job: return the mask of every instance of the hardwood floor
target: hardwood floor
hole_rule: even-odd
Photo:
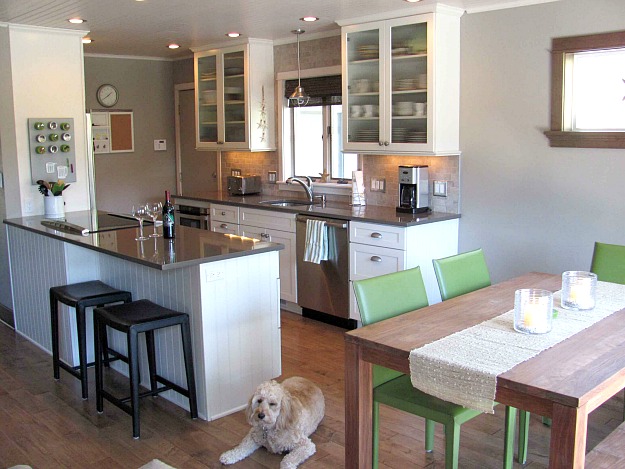
[[[81,400],[79,381],[62,371],[60,381],[53,380],[51,357],[0,323],[0,469],[26,463],[36,469],[55,468],[137,468],[155,458],[177,468],[221,467],[218,458],[222,452],[237,444],[249,429],[241,412],[212,422],[190,419],[185,411],[161,398],[141,399],[141,439],[132,440],[130,417],[105,401],[104,414],[98,415],[95,409],[93,370],[90,370],[90,400]],[[298,375],[311,379],[322,388],[326,401],[326,416],[313,437],[318,452],[304,464],[304,468],[335,468],[344,466],[344,439],[343,330],[284,311],[282,317],[283,361],[283,378]],[[444,467],[442,427],[437,427],[434,453],[426,454],[423,450],[424,427],[422,419],[383,406],[381,413],[381,468]],[[460,468],[501,468],[503,453],[503,407],[498,405],[495,415],[482,415],[461,426]],[[592,448],[621,422],[623,405],[622,392],[590,415],[588,449]],[[538,416],[531,416],[528,468],[546,468],[550,432]],[[260,449],[249,458],[232,467],[238,468],[278,468],[281,457]],[[126,381],[119,379],[120,386]]]

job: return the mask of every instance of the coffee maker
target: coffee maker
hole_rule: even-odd
[[[396,212],[405,213],[420,213],[428,211],[429,183],[428,174],[428,165],[414,165],[410,166],[399,166],[399,205]]]

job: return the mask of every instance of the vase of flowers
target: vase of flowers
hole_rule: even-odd
[[[49,182],[42,180],[38,180],[36,184],[39,184],[39,192],[44,195],[44,216],[47,218],[62,218],[65,216],[64,201],[62,193],[70,184],[65,184],[63,180],[59,180],[55,182]]]

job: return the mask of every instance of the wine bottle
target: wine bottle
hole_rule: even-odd
[[[170,200],[170,192],[165,190],[165,203],[162,209],[163,231],[163,236],[167,239],[171,239],[175,238],[174,211],[174,207]]]

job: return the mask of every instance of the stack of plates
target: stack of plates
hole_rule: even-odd
[[[406,142],[411,143],[427,143],[427,132],[423,131],[412,131],[407,133],[406,138]]]
[[[396,127],[392,129],[392,141],[396,143],[401,143],[406,141],[407,132],[407,128],[398,128]]]
[[[216,90],[206,90],[202,91],[202,98],[203,104],[214,104],[218,101],[217,100]]]
[[[376,129],[372,130],[362,129],[357,131],[356,132],[356,137],[355,141],[364,142],[379,142],[379,130]]]
[[[373,44],[371,45],[363,45],[358,47],[358,52],[359,58],[364,60],[367,59],[375,59],[379,57],[379,44]]]
[[[216,77],[216,71],[210,71],[208,72],[202,72],[200,75],[200,79],[203,80],[208,80],[215,79]]]
[[[227,67],[225,68],[224,69],[224,75],[226,76],[241,75],[245,72],[243,67]]]
[[[417,88],[417,80],[413,78],[406,78],[404,79],[396,79],[394,82],[394,87],[393,87],[395,91],[400,91],[413,90]]]

